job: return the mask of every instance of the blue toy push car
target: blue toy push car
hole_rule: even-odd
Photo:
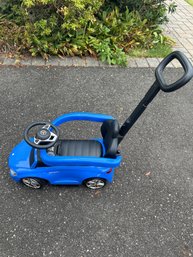
[[[13,149],[9,159],[10,173],[12,178],[17,182],[21,181],[27,186],[35,188],[39,188],[48,181],[50,184],[75,185],[84,183],[86,186],[92,189],[103,187],[107,181],[112,182],[114,172],[114,168],[119,166],[121,161],[121,156],[117,152],[117,145],[118,141],[117,137],[119,130],[117,121],[112,117],[107,115],[87,113],[69,113],[59,117],[51,123],[42,122],[34,123],[26,129],[24,137],[25,139]],[[104,138],[102,139],[80,140],[59,140],[59,129],[56,127],[66,122],[73,121],[76,120],[84,120],[96,122],[103,122],[102,131]],[[33,127],[39,126],[40,124],[42,126],[34,138],[29,138],[28,134]]]
[[[157,79],[130,116],[121,127],[116,119],[109,115],[88,113],[81,112],[65,114],[59,117],[50,123],[48,122],[36,122],[27,127],[24,134],[24,138],[12,151],[9,158],[10,175],[14,181],[21,182],[27,186],[36,189],[40,188],[47,183],[55,185],[77,185],[82,184],[91,189],[99,189],[105,186],[106,182],[112,182],[115,168],[119,167],[122,159],[118,146],[121,142],[129,130],[137,120],[149,104],[161,89],[165,92],[171,92],[178,89],[187,83],[193,76],[193,67],[185,55],[180,52],[176,51],[166,57],[158,66],[155,73]],[[75,120],[85,120],[93,122],[102,122],[101,130],[102,138],[83,140],[67,140],[59,138],[59,134],[58,125]],[[177,81],[169,85],[165,82],[163,74],[164,69],[173,59],[177,59],[181,64],[184,70],[184,75]],[[34,131],[32,136],[29,135]]]

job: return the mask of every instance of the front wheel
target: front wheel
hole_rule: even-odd
[[[36,178],[32,178],[29,177],[21,179],[21,181],[25,186],[35,189],[39,189],[43,187],[46,183],[46,181],[42,179]]]
[[[85,186],[90,189],[95,190],[103,188],[106,184],[106,180],[101,178],[92,178],[85,180],[84,183]]]

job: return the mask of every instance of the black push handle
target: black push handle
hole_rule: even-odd
[[[156,79],[160,87],[160,89],[164,91],[165,92],[171,92],[176,90],[180,88],[190,81],[193,76],[193,67],[191,63],[183,53],[179,51],[175,51],[173,52],[163,59],[156,69],[155,73]],[[182,66],[184,70],[184,74],[180,79],[175,82],[171,84],[167,84],[163,76],[163,72],[166,66],[174,59],[177,59],[180,63]]]
[[[156,69],[155,76],[156,74],[156,80],[154,83],[140,102],[129,117],[128,117],[124,123],[121,127],[119,131],[118,143],[120,144],[123,139],[130,129],[135,123],[145,110],[158,93],[160,89],[166,92],[171,92],[176,90],[183,86],[190,81],[193,76],[193,69],[192,65],[185,55],[178,51],[174,51],[176,52],[173,52],[169,55],[160,63]],[[168,85],[165,81],[163,76],[163,72],[165,68],[173,59],[177,59],[181,64],[184,70],[184,75],[178,80],[174,83]]]

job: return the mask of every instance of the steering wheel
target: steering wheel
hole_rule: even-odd
[[[27,127],[24,132],[24,138],[27,143],[31,146],[38,149],[46,149],[51,147],[55,144],[59,137],[59,131],[57,127],[52,124],[48,122],[34,122]],[[29,136],[29,133],[31,129],[39,125],[43,125],[42,126],[37,132],[32,141]],[[53,130],[54,132],[51,131]]]

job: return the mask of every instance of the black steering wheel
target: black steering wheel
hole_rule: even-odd
[[[48,122],[34,122],[27,127],[24,132],[24,138],[27,143],[31,146],[38,149],[46,149],[51,147],[55,144],[59,137],[59,131],[57,127],[52,124]],[[33,139],[33,141],[30,140],[29,133],[31,129],[39,125],[43,125],[42,126],[37,132]],[[53,131],[55,132],[52,132]]]

